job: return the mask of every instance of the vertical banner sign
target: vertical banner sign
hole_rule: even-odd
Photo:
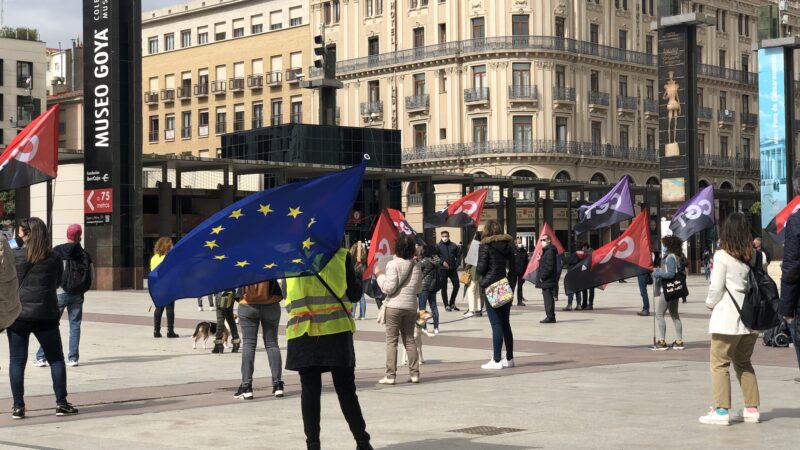
[[[141,33],[141,1],[83,0],[83,32],[85,44],[84,63],[84,223],[88,227],[85,245],[93,257],[97,270],[97,288],[102,289],[117,289],[142,286],[144,275],[142,270],[141,171]],[[138,268],[142,276],[134,275]]]
[[[787,148],[786,105],[784,51],[783,47],[759,49],[758,53],[759,71],[759,119],[761,218],[762,227],[766,229],[770,222],[787,204],[787,191],[789,187],[787,181]]]
[[[694,194],[697,185],[695,144],[696,136],[696,81],[694,48],[695,34],[695,27],[687,25],[660,28],[658,36],[659,114],[659,127],[660,165],[663,209],[665,214],[671,214],[681,204]]]

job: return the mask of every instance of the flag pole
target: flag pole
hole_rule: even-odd
[[[53,232],[52,228],[53,222],[52,212],[53,208],[53,200],[54,192],[52,179],[48,179],[46,182],[46,223],[49,235],[50,243],[52,247]]]

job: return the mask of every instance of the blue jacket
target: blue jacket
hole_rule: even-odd
[[[653,279],[674,279],[679,269],[678,264],[678,257],[673,254],[668,254],[666,258],[663,260],[663,264],[662,268],[655,270],[652,274]]]
[[[779,313],[783,316],[791,316],[798,317],[800,306],[799,297],[800,299],[800,214],[793,214],[788,220],[784,231],[785,235],[784,250],[784,254],[782,264],[781,287],[781,299],[779,309]]]

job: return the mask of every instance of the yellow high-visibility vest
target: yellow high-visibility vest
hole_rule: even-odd
[[[308,276],[296,278],[286,278],[286,305],[289,315],[286,331],[287,339],[297,338],[305,334],[312,336],[321,336],[341,333],[346,331],[355,332],[355,323],[351,315],[352,305],[345,294],[347,286],[346,273],[346,262],[347,250],[340,249],[319,274],[335,294],[341,299],[341,303],[331,293],[315,276]]]

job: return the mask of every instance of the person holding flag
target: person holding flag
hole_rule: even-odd
[[[662,243],[666,249],[667,254],[662,260],[662,268],[655,270],[652,274],[656,287],[656,296],[655,300],[656,312],[656,319],[658,323],[658,339],[653,350],[667,350],[671,348],[681,350],[685,349],[682,337],[682,323],[678,311],[679,303],[678,298],[667,300],[663,289],[664,280],[671,280],[675,278],[677,273],[682,270],[680,266],[683,255],[683,240],[670,234],[662,239]],[[671,346],[665,342],[666,329],[666,323],[664,315],[668,308],[675,327],[676,339]]]
[[[547,324],[552,323],[556,323],[554,291],[557,284],[557,273],[556,269],[557,263],[557,251],[549,235],[542,234],[540,241],[542,243],[543,249],[539,262],[538,277],[536,281],[536,287],[542,290],[546,316],[540,323]]]
[[[781,299],[779,313],[788,324],[793,337],[798,364],[800,367],[800,214],[791,214],[786,221],[783,234],[784,240],[784,254],[781,267],[782,272],[781,279]],[[793,180],[795,193],[800,199],[800,165],[795,169]],[[794,381],[800,383],[800,377],[796,377]]]

